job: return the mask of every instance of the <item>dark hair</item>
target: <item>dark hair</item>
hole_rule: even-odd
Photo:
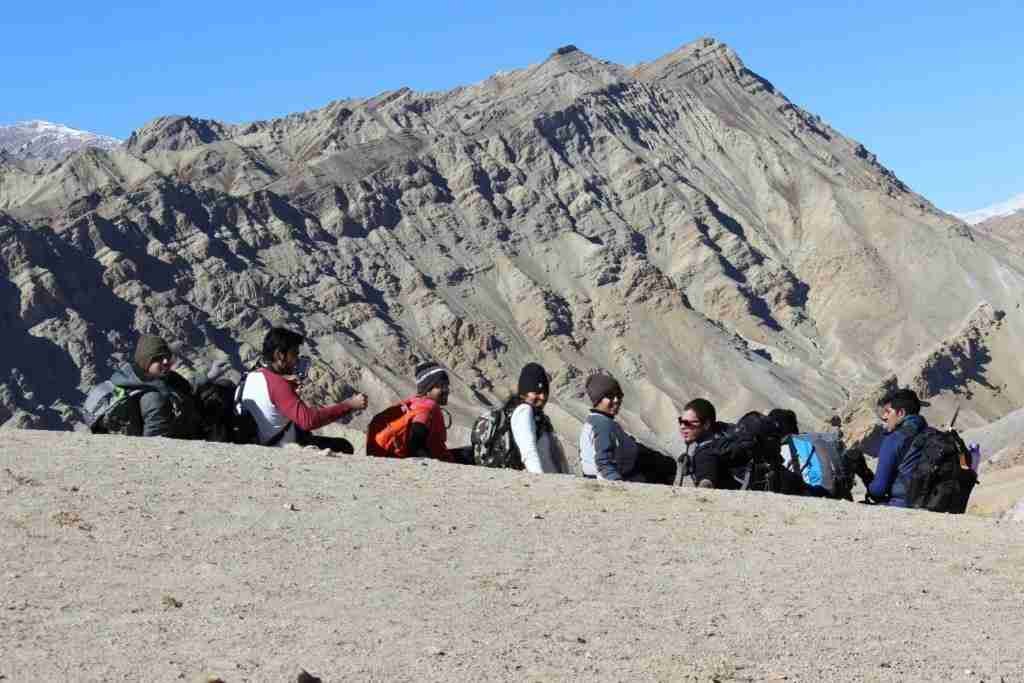
[[[777,408],[771,410],[767,415],[773,422],[781,435],[798,434],[799,430],[798,421],[795,412],[791,410]]]
[[[273,362],[275,352],[280,352],[284,354],[292,350],[298,350],[304,341],[304,337],[297,333],[282,327],[275,327],[270,330],[264,338],[262,352],[264,362],[269,363]]]
[[[877,404],[881,407],[888,405],[895,411],[903,410],[908,415],[914,415],[919,414],[922,403],[915,392],[909,388],[893,390],[881,399]]]
[[[685,405],[683,411],[692,410],[697,416],[702,423],[709,423],[714,424],[716,421],[716,410],[713,404],[709,401],[703,398],[698,398],[692,400]]]

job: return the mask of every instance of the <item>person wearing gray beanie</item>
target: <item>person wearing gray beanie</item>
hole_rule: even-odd
[[[583,476],[607,480],[620,480],[672,485],[676,472],[676,460],[640,443],[623,429],[616,419],[622,405],[624,393],[618,381],[609,373],[600,372],[590,375],[585,385],[585,391],[593,406],[583,425],[580,435],[579,448]]]
[[[623,392],[620,385],[616,379],[609,374],[603,373],[597,373],[590,376],[586,383],[585,390],[591,402],[592,406],[598,406],[602,401],[602,399],[613,399],[618,398],[619,405],[623,396]],[[611,409],[610,403],[605,409]],[[617,414],[617,405],[614,410]]]

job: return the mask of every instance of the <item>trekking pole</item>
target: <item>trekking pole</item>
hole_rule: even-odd
[[[960,412],[961,404],[958,402],[952,418],[949,424],[947,431],[953,431],[955,426],[956,421]]]

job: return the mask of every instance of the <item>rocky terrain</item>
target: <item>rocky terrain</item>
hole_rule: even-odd
[[[484,403],[500,400],[525,360],[541,360],[554,374],[553,420],[571,444],[586,409],[581,388],[588,373],[601,366],[620,376],[626,389],[625,422],[643,438],[670,447],[678,406],[688,398],[707,395],[728,419],[750,409],[792,407],[807,428],[857,408],[888,377],[915,384],[944,411],[962,403],[961,426],[979,428],[1024,403],[1024,369],[1011,342],[1024,332],[1020,308],[1024,263],[1003,241],[935,208],[886,169],[869,150],[793,103],[718,40],[700,39],[648,64],[626,69],[567,45],[535,65],[446,92],[420,93],[403,88],[273,120],[234,124],[177,115],[160,118],[137,129],[121,148],[81,150],[53,163],[0,156],[0,309],[8,352],[0,362],[0,419],[9,427],[71,428],[84,392],[130,350],[139,332],[156,332],[174,341],[187,369],[218,356],[246,366],[269,326],[283,323],[306,333],[317,364],[311,396],[332,397],[355,385],[380,409],[410,390],[415,360],[435,357],[453,372],[456,425],[464,428]]]
[[[1024,621],[1017,597],[1024,586],[1024,551],[1018,524],[812,499],[602,482],[424,462],[327,457],[320,452],[21,430],[8,432],[0,443],[0,614],[0,680],[289,681],[304,668],[328,681],[373,680],[1013,681],[1024,679],[1020,637]]]
[[[0,154],[23,160],[59,160],[76,151],[89,147],[104,149],[116,149],[122,142],[117,139],[71,128],[67,126],[38,120],[20,122],[10,125],[0,125]]]
[[[1024,232],[1024,208],[1011,213],[986,219],[976,225],[975,229],[991,237],[1000,243],[1008,250],[1020,256],[1024,256],[1024,246],[1021,242],[1021,237]]]

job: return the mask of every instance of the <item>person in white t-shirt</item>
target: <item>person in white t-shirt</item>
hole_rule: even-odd
[[[549,418],[543,412],[549,396],[550,382],[548,375],[542,366],[536,363],[529,363],[521,370],[516,394],[509,402],[515,406],[511,414],[510,423],[513,442],[519,453],[525,470],[532,473],[568,473],[568,468],[565,459]]]

